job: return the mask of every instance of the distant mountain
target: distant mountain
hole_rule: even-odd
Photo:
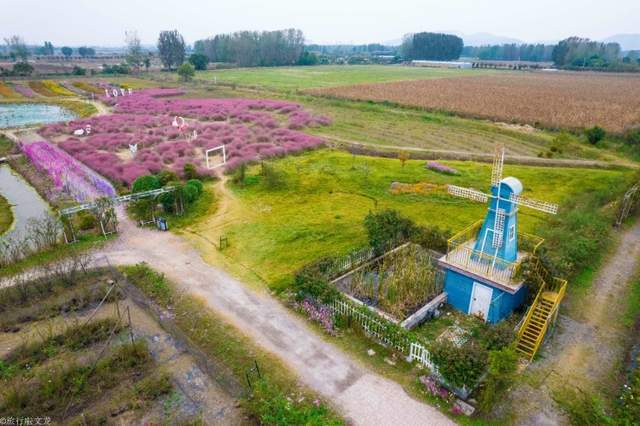
[[[623,51],[632,50],[640,50],[640,34],[618,34],[601,40],[604,42],[615,42],[619,43]]]

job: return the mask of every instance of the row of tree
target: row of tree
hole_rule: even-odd
[[[554,49],[555,45],[535,44],[504,44],[500,45],[476,46],[465,46],[462,52],[462,56],[466,57],[477,58],[483,60],[496,60],[519,61],[546,62],[552,61],[552,53]]]
[[[23,39],[23,38],[17,35],[12,36],[4,39],[5,43],[5,50],[10,57],[14,60],[26,61],[32,53],[43,56],[50,56],[55,54],[55,49],[52,43],[48,41],[44,42],[43,46],[39,46],[35,48],[29,48]],[[94,48],[84,46],[77,48],[77,54],[83,57],[95,56],[96,52]],[[70,57],[74,54],[74,49],[67,46],[60,47],[60,52],[66,57]]]
[[[409,34],[404,37],[400,50],[402,55],[405,60],[437,60],[446,61],[455,60],[459,58],[464,47],[462,38],[454,35],[440,33],[420,32],[422,33]]]
[[[296,65],[300,60],[304,51],[304,36],[301,30],[294,29],[257,32],[255,31],[245,31],[228,34],[222,34],[194,42],[194,52],[207,56],[211,62],[223,62],[234,63],[240,66],[265,66]]]
[[[606,43],[594,41],[584,38],[572,37],[561,41],[553,48],[552,58],[557,67],[602,67],[620,60],[621,49],[619,43]]]

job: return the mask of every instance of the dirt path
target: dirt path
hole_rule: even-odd
[[[370,425],[446,425],[454,423],[435,408],[412,399],[399,385],[368,370],[335,347],[325,341],[278,302],[264,292],[252,291],[245,285],[224,272],[205,263],[198,252],[188,243],[176,235],[138,228],[129,221],[123,220],[120,239],[104,249],[111,262],[118,264],[129,264],[144,261],[167,276],[193,295],[202,298],[214,310],[255,340],[259,344],[285,361],[298,376],[303,383],[333,402],[346,418],[355,424]]]
[[[640,220],[635,225],[622,233],[617,247],[594,278],[591,289],[572,309],[570,315],[560,315],[557,333],[543,349],[542,359],[534,363],[525,374],[523,382],[510,395],[510,402],[516,417],[516,424],[546,425],[568,423],[567,419],[552,398],[554,392],[560,392],[566,387],[588,392],[605,392],[615,386],[615,367],[624,357],[624,341],[630,331],[621,324],[620,319],[624,312],[626,289],[640,264]]]

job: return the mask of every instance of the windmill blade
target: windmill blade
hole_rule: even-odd
[[[502,179],[503,165],[504,162],[505,148],[503,144],[496,144],[492,170],[491,181],[491,186],[497,186]]]
[[[483,203],[487,203],[489,195],[482,192],[474,189],[461,187],[454,185],[447,185],[448,193],[454,196],[464,198]]]
[[[558,211],[558,205],[551,203],[522,197],[512,194],[510,197],[510,201],[514,202],[515,204],[555,215]]]

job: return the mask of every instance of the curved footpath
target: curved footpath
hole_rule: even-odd
[[[186,291],[206,301],[207,305],[266,349],[280,357],[295,372],[302,382],[332,402],[349,423],[361,425],[450,425],[456,424],[435,408],[412,399],[400,385],[369,370],[323,339],[307,326],[304,321],[296,317],[277,301],[264,292],[256,292],[223,271],[205,263],[198,252],[183,239],[173,234],[137,228],[131,221],[121,217],[121,230],[119,239],[104,248],[103,253],[114,264],[131,264],[143,261],[160,271]]]

